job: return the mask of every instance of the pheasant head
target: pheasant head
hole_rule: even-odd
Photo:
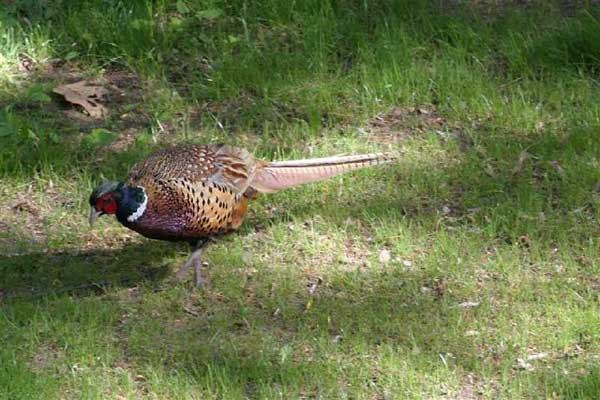
[[[144,188],[140,186],[132,187],[128,186],[121,182],[109,181],[101,184],[94,190],[90,196],[89,201],[91,208],[89,218],[90,226],[100,216],[107,214],[111,215],[114,214],[120,222],[133,222],[139,218],[143,214],[146,209],[148,198]]]

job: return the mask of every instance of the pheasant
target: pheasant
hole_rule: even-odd
[[[202,252],[208,242],[215,237],[238,229],[246,216],[249,200],[254,199],[261,193],[271,193],[303,184],[318,181],[350,171],[394,161],[395,157],[388,154],[370,154],[329,157],[290,161],[269,162],[255,159],[247,150],[226,145],[185,145],[161,150],[151,155],[133,168],[127,183],[111,181],[100,184],[92,193],[89,199],[91,210],[89,217],[90,225],[101,215],[114,214],[120,223],[148,238],[170,241],[185,241],[191,244],[193,252],[175,276],[180,279],[184,278],[189,268],[193,265],[195,269],[195,286],[201,287]]]

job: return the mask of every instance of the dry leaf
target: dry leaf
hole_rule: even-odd
[[[102,86],[96,85],[88,81],[81,81],[70,84],[60,85],[54,88],[53,92],[58,94],[64,96],[65,100],[73,104],[76,104],[84,108],[87,113],[93,118],[99,119],[106,115],[108,111],[106,107],[99,103],[102,98],[108,94],[108,90]]]

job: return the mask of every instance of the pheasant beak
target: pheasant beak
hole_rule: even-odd
[[[95,221],[102,213],[102,211],[96,211],[94,207],[91,207],[90,213],[89,216],[89,220],[90,226],[94,226],[93,225]]]

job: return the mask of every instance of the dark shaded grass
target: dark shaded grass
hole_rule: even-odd
[[[121,249],[91,251],[47,253],[1,256],[0,263],[2,267],[0,284],[5,299],[24,297],[40,298],[67,293],[77,295],[102,293],[108,288],[121,287],[133,287],[143,282],[159,284],[169,273],[168,265],[160,265],[159,259],[174,252],[177,246],[158,243],[130,244]],[[152,266],[139,264],[145,258],[154,260]]]

